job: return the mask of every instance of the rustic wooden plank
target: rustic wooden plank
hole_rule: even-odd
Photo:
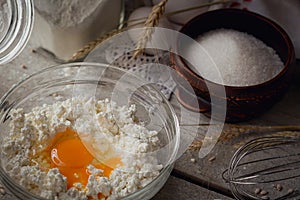
[[[20,55],[15,59],[9,63],[2,65],[0,65],[0,96],[3,96],[4,93],[15,84],[22,80],[25,77],[31,74],[47,67],[48,67],[59,64],[49,55],[38,53],[36,51],[36,46],[32,44],[32,43],[31,39],[28,44],[24,49]]]
[[[230,198],[217,193],[201,187],[181,179],[177,178],[173,176],[170,176],[170,177],[166,183],[166,184],[155,197],[152,198],[152,200],[175,200],[179,199],[186,200],[217,200],[215,199],[224,200],[228,200],[232,198]]]
[[[192,181],[200,185],[209,189],[213,189],[218,190],[225,194],[230,195],[231,193],[226,183],[222,178],[222,174],[225,169],[227,169],[229,161],[234,152],[230,146],[218,143],[208,156],[204,158],[198,158],[198,151],[191,151],[189,150],[183,154],[183,156],[176,162],[175,169],[178,174],[185,177],[190,181]],[[195,158],[195,162],[190,161]],[[228,151],[223,150],[228,148]]]

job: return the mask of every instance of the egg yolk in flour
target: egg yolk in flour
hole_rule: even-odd
[[[58,133],[55,136],[47,149],[47,154],[51,156],[51,168],[58,168],[63,175],[67,178],[68,188],[72,187],[74,183],[81,183],[82,185],[86,185],[88,181],[89,173],[86,167],[91,164],[97,168],[103,170],[103,176],[109,177],[111,171],[115,168],[117,164],[122,164],[120,158],[114,158],[106,162],[107,166],[97,161],[89,152],[85,147],[78,135],[75,131],[67,127],[66,130]]]

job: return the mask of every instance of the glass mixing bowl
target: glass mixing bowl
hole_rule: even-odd
[[[136,76],[120,69],[103,64],[89,63],[71,63],[47,68],[28,77],[13,87],[1,98],[0,105],[0,113],[1,147],[3,144],[3,139],[9,132],[9,124],[11,120],[10,116],[13,109],[22,108],[28,113],[32,108],[45,104],[49,104],[79,96],[85,96],[98,99],[110,98],[119,105],[130,104],[134,103],[137,108],[136,115],[139,121],[143,121],[149,130],[157,130],[159,138],[161,142],[163,151],[158,152],[158,160],[164,166],[160,173],[153,181],[143,188],[123,198],[126,199],[149,199],[157,193],[165,183],[169,176],[178,151],[180,136],[178,120],[173,109],[164,95],[152,85],[145,82]],[[2,182],[15,196],[21,199],[42,199],[42,198],[27,191],[7,174],[3,167],[5,163],[4,155],[1,150],[0,177]]]

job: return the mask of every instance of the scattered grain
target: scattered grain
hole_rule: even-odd
[[[194,163],[196,162],[195,158],[191,158],[191,162]]]
[[[294,189],[290,188],[288,191],[288,194],[290,194],[294,192]]]
[[[282,185],[278,184],[277,183],[276,188],[279,192],[280,191],[283,189]]]
[[[213,161],[216,159],[216,156],[213,156],[209,158],[208,161],[212,162]]]
[[[2,187],[0,189],[0,193],[1,195],[5,195],[6,193],[5,189]]]
[[[267,195],[269,193],[267,191],[263,190],[260,192],[260,195]]]
[[[202,145],[202,141],[194,141],[189,147],[188,149],[192,151],[196,151],[200,150],[200,149]]]
[[[256,193],[254,194],[258,194],[262,191],[261,190],[260,188],[256,188],[254,192]]]
[[[58,95],[58,93],[52,93],[51,96],[53,97],[57,97]]]

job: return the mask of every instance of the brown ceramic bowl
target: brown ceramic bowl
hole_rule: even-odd
[[[295,62],[295,54],[292,42],[287,34],[278,24],[267,18],[258,14],[248,11],[236,9],[222,9],[208,12],[195,17],[183,26],[180,32],[192,38],[196,38],[200,35],[211,30],[222,28],[233,29],[250,34],[261,40],[266,44],[274,49],[284,63],[284,69],[276,76],[270,80],[261,84],[250,86],[244,86],[240,87],[232,86],[225,86],[206,80],[191,70],[183,58],[176,54],[171,54],[171,61],[178,74],[173,77],[177,83],[176,95],[180,102],[186,107],[192,110],[203,112],[210,116],[211,114],[210,110],[213,105],[211,104],[211,97],[222,100],[223,96],[218,96],[218,92],[225,88],[227,105],[226,118],[226,122],[238,122],[248,120],[259,115],[269,109],[273,105],[278,102],[287,90],[291,79]],[[181,85],[179,77],[183,78],[189,82],[197,96],[199,105],[195,106],[190,103],[191,91]],[[218,108],[218,105],[214,105],[221,113],[225,108]],[[179,40],[176,49],[181,45]],[[218,104],[218,100],[215,101],[215,104]]]

